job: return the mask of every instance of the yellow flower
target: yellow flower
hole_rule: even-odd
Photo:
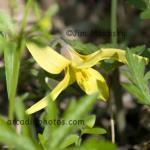
[[[100,61],[106,59],[112,59],[126,64],[127,63],[124,50],[109,48],[103,48],[91,54],[87,55],[82,55],[73,50],[70,46],[66,46],[66,48],[61,50],[61,55],[54,50],[50,47],[39,47],[33,43],[29,43],[28,42],[27,47],[32,55],[33,57],[42,68],[48,72],[52,74],[58,74],[64,70],[65,74],[63,79],[48,95],[25,111],[27,114],[31,114],[44,108],[48,105],[48,99],[50,96],[52,100],[55,100],[57,97],[63,90],[76,81],[81,89],[87,93],[87,94],[91,94],[95,92],[99,92],[99,98],[103,100],[107,100],[109,96],[109,90],[105,80],[103,76],[97,71],[92,68],[95,65]],[[140,59],[147,61],[147,59],[140,56],[136,56]]]

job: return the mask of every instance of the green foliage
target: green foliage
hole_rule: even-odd
[[[130,4],[134,5],[135,8],[142,10],[146,9],[146,2],[145,4],[144,0],[128,0]]]
[[[101,128],[86,128],[82,130],[82,134],[106,134],[107,133],[105,129]]]
[[[86,43],[88,44],[82,43],[82,42],[78,40],[73,40],[75,41],[68,41],[73,48],[77,51],[83,54],[89,54],[94,52],[99,49],[98,48],[98,47],[92,43]]]
[[[150,9],[145,9],[140,15],[141,19],[150,19]]]
[[[145,45],[141,45],[134,47],[130,48],[130,51],[132,51],[132,53],[140,55],[145,51],[146,47]]]
[[[84,144],[76,148],[71,148],[68,150],[116,150],[116,148],[114,144],[104,141],[100,141],[96,139],[89,139],[87,140],[83,143]]]
[[[14,100],[17,86],[19,70],[20,60],[20,53],[17,49],[17,44],[13,42],[10,42],[8,39],[14,36],[12,33],[14,33],[14,26],[13,22],[9,16],[4,12],[0,11],[0,33],[1,31],[0,40],[1,48],[2,48],[4,52],[5,70],[6,77],[7,89],[8,96],[10,104],[9,115],[10,119],[11,118],[13,117],[14,105]],[[8,36],[9,34],[9,38],[5,38]]]
[[[126,57],[128,62],[128,71],[127,71],[124,73],[130,81],[130,83],[124,83],[122,84],[125,89],[129,91],[132,95],[136,97],[139,103],[147,105],[150,105],[150,96],[148,84],[149,82],[149,76],[150,72],[144,73],[145,69],[145,64],[141,59],[141,61],[128,50],[127,53]]]
[[[11,129],[11,126],[7,124],[7,123],[1,116],[0,118],[0,142],[4,143],[10,146],[17,148],[18,150],[22,149],[20,150],[30,150],[28,149],[36,150],[40,150],[40,148],[37,144],[32,141],[26,136],[22,135],[18,135],[12,127]]]
[[[17,87],[19,71],[20,61],[20,52],[17,48],[17,47],[16,43],[7,42],[4,50],[4,54],[5,68],[6,77],[7,87],[8,96],[10,103],[10,110],[9,114],[10,118],[12,118],[14,109],[14,101]]]
[[[3,32],[13,32],[14,28],[11,18],[9,17],[10,16],[5,13],[7,12],[0,11],[0,31]]]
[[[52,37],[52,36],[48,31],[52,29],[52,17],[58,12],[59,8],[57,3],[55,3],[49,6],[49,8],[43,13],[40,8],[38,4],[36,3],[34,3],[33,8],[35,10],[34,12],[36,17],[36,21],[34,25],[31,28],[29,32],[27,32],[28,39],[26,39],[34,42],[40,45],[47,45],[51,39]],[[35,34],[38,34],[38,36],[35,36]]]
[[[99,128],[94,128],[95,118],[96,120],[95,115],[92,115],[88,116],[88,113],[96,101],[97,94],[92,95],[84,97],[79,100],[73,108],[73,103],[71,103],[66,111],[70,110],[69,114],[65,112],[64,113],[63,117],[60,119],[58,117],[58,110],[56,104],[56,102],[50,100],[49,103],[48,107],[46,109],[46,113],[42,114],[42,117],[44,114],[43,120],[51,121],[55,120],[65,120],[66,122],[70,120],[81,120],[84,115],[85,120],[85,124],[76,124],[72,125],[68,124],[60,124],[62,125],[54,124],[43,124],[43,126],[44,130],[42,134],[38,134],[38,138],[40,142],[40,146],[35,139],[35,135],[34,137],[32,133],[33,131],[33,124],[27,123],[27,122],[23,124],[16,124],[21,127],[20,130],[19,135],[12,126],[1,117],[0,120],[0,142],[4,143],[17,149],[19,149],[19,148],[23,150],[32,149],[40,150],[41,149],[45,150],[54,149],[65,149],[72,145],[72,148],[78,147],[78,146],[82,145],[81,142],[82,141],[81,136],[84,134],[92,134],[90,135],[99,134],[104,134],[106,133],[105,129]],[[32,120],[31,117],[30,117],[25,114],[25,110],[23,102],[28,97],[28,93],[20,97],[17,97],[16,102],[16,111],[17,120],[27,121],[28,120]],[[93,143],[93,148],[97,149],[101,146],[99,145],[94,145]],[[81,131],[81,135],[77,135],[77,131]],[[103,144],[102,147],[106,147],[106,149],[108,145]]]
[[[95,115],[89,115],[91,116],[87,116],[85,119],[85,125],[90,128],[92,128],[93,127],[95,123],[96,117]]]
[[[88,113],[88,112],[91,108],[92,105],[96,102],[96,98],[97,94],[96,94],[89,96],[87,98],[87,96],[79,100],[75,107],[69,112],[71,113],[68,113],[62,118],[67,121],[72,120],[78,120],[82,119],[83,116]],[[56,131],[55,129],[52,133],[51,138],[52,143],[51,141],[51,143],[47,143],[49,144],[49,148],[53,148],[58,147],[58,144],[61,143],[65,136],[67,136],[72,130],[73,132],[73,130],[75,126],[73,125],[65,125],[63,126],[59,126]],[[56,135],[60,134],[59,135],[59,136]]]
[[[70,135],[66,138],[65,138],[60,146],[60,149],[63,149],[71,145],[76,143],[78,141],[79,137],[79,136],[75,134],[71,134],[73,135]]]
[[[44,140],[47,141],[44,145],[48,145],[48,149],[55,149],[56,147],[62,149],[60,148],[65,148],[73,144],[81,145],[81,137],[77,134],[72,134],[76,131],[81,130],[81,135],[86,134],[105,134],[106,132],[104,129],[100,128],[93,128],[95,121],[95,115],[87,116],[87,114],[93,105],[96,101],[96,98],[97,94],[93,94],[95,95],[87,96],[86,96],[82,98],[76,103],[73,101],[69,104],[68,108],[64,113],[63,117],[60,119],[63,120],[67,121],[72,120],[81,120],[85,115],[85,123],[83,124],[70,125],[64,124],[66,125],[60,126],[54,125],[50,127],[51,126],[47,127],[51,129],[47,130],[47,134],[45,130],[43,134],[43,135],[46,139],[45,135],[49,135],[49,138],[47,139]],[[54,118],[53,119],[57,116],[56,114],[57,111],[54,110],[54,108],[57,109],[54,105],[55,105],[54,102],[50,102],[50,104],[47,109],[47,115],[51,113],[51,117],[47,117],[50,119]],[[87,128],[88,125],[91,128]],[[53,109],[49,109],[52,108],[53,106]]]
[[[142,11],[141,15],[140,13],[140,18],[143,19],[150,19],[150,4],[149,0],[128,0],[130,4],[131,4],[136,8]]]
[[[26,123],[24,123],[20,126],[21,130],[21,134],[26,136],[33,141],[34,141],[34,138],[32,139],[33,136],[31,130],[33,130],[32,126],[29,122],[31,119],[31,117],[25,114],[25,107],[23,101],[28,98],[29,93],[28,95],[27,93],[23,95],[24,96],[18,97],[16,99],[15,106],[15,110],[16,118],[19,122],[19,119],[21,122],[21,120],[25,122]]]

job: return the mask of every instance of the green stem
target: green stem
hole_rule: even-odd
[[[116,45],[117,47],[117,0],[112,0],[111,9],[111,41],[115,48]]]
[[[23,19],[21,24],[21,28],[18,39],[18,43],[15,51],[14,52],[14,61],[12,65],[13,65],[13,71],[12,75],[13,77],[10,84],[11,87],[8,88],[10,88],[9,97],[9,109],[8,116],[10,120],[13,120],[14,116],[14,110],[15,102],[15,98],[17,87],[19,75],[20,64],[21,58],[21,53],[24,48],[24,33],[27,23],[27,17],[29,13],[31,5],[33,0],[28,0],[26,5],[25,8]]]
[[[24,32],[25,28],[27,24],[27,18],[29,14],[30,10],[31,5],[32,7],[33,0],[28,0],[26,5],[24,14],[23,19],[21,25],[21,32]]]
[[[116,91],[117,92],[114,87],[116,87],[116,84],[118,89],[118,83],[119,81],[117,77],[118,75],[118,72],[119,74],[118,70],[115,70],[110,80],[111,82],[112,80],[111,86],[113,90],[113,96],[115,100],[112,99],[110,102],[111,119],[111,129],[112,129],[114,130],[111,130],[112,142],[113,143],[115,143],[115,129],[114,124],[113,122],[112,124],[112,119],[114,123],[114,113],[113,106],[114,108],[114,102],[117,98],[118,101],[118,97],[115,96]],[[111,7],[111,42],[114,48],[115,47],[117,46],[117,0],[112,0]],[[117,80],[115,79],[117,78]]]
[[[110,102],[112,106],[111,107],[113,108],[115,103],[116,110],[115,115],[116,125],[119,132],[118,133],[119,139],[121,143],[125,141],[124,130],[125,122],[125,118],[123,109],[122,98],[122,94],[120,82],[120,74],[119,69],[116,69],[112,75],[111,78],[111,88],[112,86],[114,100],[111,101],[113,102]],[[113,47],[117,47],[118,43],[117,32],[117,2],[119,1],[115,0],[112,0],[111,9],[111,42],[113,46]],[[111,111],[114,115],[113,109]],[[112,114],[112,116],[113,119],[113,115]]]

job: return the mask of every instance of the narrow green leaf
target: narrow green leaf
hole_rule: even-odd
[[[52,3],[45,13],[44,16],[51,17],[53,16],[58,12],[59,8],[58,4],[56,3],[53,4]]]
[[[85,120],[85,125],[90,128],[92,128],[93,127],[95,123],[96,117],[95,115],[89,115],[91,116],[87,116]]]
[[[130,48],[130,50],[133,51],[131,52],[139,55],[143,53],[143,52],[146,48],[146,46],[144,45],[140,45],[135,47]]]
[[[57,119],[58,115],[58,111],[56,101],[52,101],[50,98],[48,101],[49,103],[47,108],[46,109],[46,115],[45,119],[48,121],[53,121]],[[43,137],[45,141],[45,142],[49,143],[49,141],[51,141],[52,134],[55,130],[57,127],[55,124],[50,124],[52,125],[46,124],[43,132]]]
[[[60,149],[62,149],[66,148],[71,145],[75,143],[76,143],[79,138],[79,136],[75,134],[71,134],[73,135],[70,135],[66,138],[65,138],[63,142],[60,146]]]
[[[32,140],[33,140],[32,138],[32,134],[31,129],[32,131],[32,126],[31,119],[29,115],[25,114],[25,107],[23,103],[24,100],[28,97],[28,93],[25,94],[20,97],[17,97],[15,103],[15,113],[18,121],[22,121],[24,123],[22,124],[21,125],[21,131],[22,135],[24,135],[31,139]]]
[[[41,144],[44,150],[48,150],[46,148],[46,142],[44,136],[42,134],[38,134],[38,137]]]
[[[0,31],[5,32],[10,32],[8,31],[12,32],[14,28],[13,25],[12,21],[9,15],[7,14],[5,13],[7,12],[1,11],[0,12]]]
[[[141,92],[141,90],[140,90],[134,85],[130,83],[122,83],[122,86],[130,93],[136,98],[137,98],[140,103],[143,103],[148,104],[144,102],[145,97],[143,95]]]
[[[82,131],[82,135],[85,134],[106,134],[107,132],[105,129],[101,128],[84,128]]]
[[[77,101],[75,99],[71,99],[68,106],[63,114],[63,118],[67,118],[65,117],[72,112],[74,109],[75,111],[75,109],[77,106]]]
[[[98,48],[97,46],[91,43],[87,43],[85,44],[78,40],[74,40],[76,41],[68,41],[74,49],[83,54],[89,54],[96,51]]]
[[[21,53],[17,48],[16,44],[14,43],[12,43],[8,42],[4,50],[4,55],[5,67],[6,79],[7,85],[7,89],[9,101],[9,105],[10,105],[9,109],[10,113],[9,111],[9,117],[12,118],[14,110],[13,111],[14,107],[14,103],[16,91],[17,87],[19,71],[20,63],[20,57]]]

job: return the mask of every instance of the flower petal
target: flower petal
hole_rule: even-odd
[[[76,73],[76,80],[81,89],[87,93],[87,94],[91,94],[95,92],[99,92],[99,98],[101,98],[103,100],[107,100],[109,96],[109,92],[108,87],[105,80],[101,74],[95,70],[91,68],[87,68],[89,69],[84,69],[80,70],[77,72]]]
[[[47,46],[48,47],[40,47],[33,43],[27,43],[27,47],[35,60],[36,60],[39,65],[48,72],[54,74],[58,74],[71,62],[65,58],[58,53],[56,51],[51,48]]]
[[[52,92],[45,97],[43,99],[36,103],[28,109],[26,111],[27,114],[31,114],[40,110],[44,108],[48,105],[48,100],[53,99],[51,100],[55,100],[60,93],[66,88],[68,88],[66,87],[74,82],[73,78],[71,78],[70,73],[71,73],[69,69],[69,68],[68,66],[64,79],[59,83],[58,84],[52,91]]]
[[[51,98],[51,96],[49,93],[48,95],[38,102],[36,103],[26,110],[27,115],[28,114],[31,114],[36,112],[44,108],[48,105],[48,100],[52,99]]]
[[[111,59],[119,61],[119,62],[127,64],[126,56],[126,52],[124,50],[118,49],[108,48],[104,48],[102,49],[84,57],[84,61],[85,59],[84,63],[82,63],[77,67],[81,69],[82,68],[88,68],[93,66],[97,64],[99,61],[107,59]],[[144,60],[147,64],[148,59],[141,56],[135,55],[140,59],[144,59]]]

